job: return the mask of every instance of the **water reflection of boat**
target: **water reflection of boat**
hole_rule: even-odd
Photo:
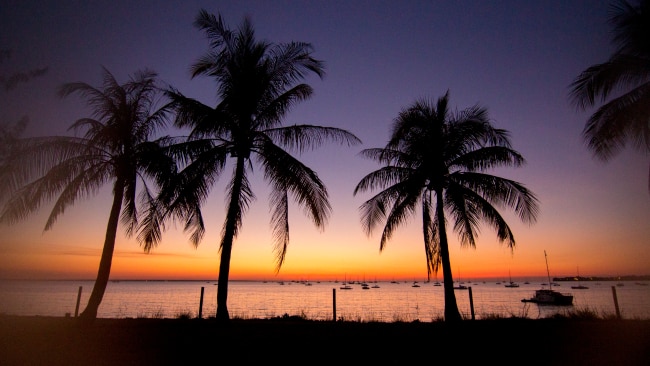
[[[573,295],[569,294],[561,293],[552,289],[552,283],[550,280],[550,274],[548,266],[548,262],[546,252],[544,251],[546,263],[547,270],[547,274],[549,281],[549,288],[547,289],[542,288],[535,291],[535,295],[531,298],[527,299],[522,299],[521,302],[529,302],[536,303],[540,305],[557,305],[562,306],[573,305]]]

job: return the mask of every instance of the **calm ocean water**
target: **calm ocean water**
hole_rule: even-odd
[[[442,319],[444,311],[443,287],[421,281],[413,288],[413,282],[369,282],[370,289],[363,289],[359,283],[350,284],[351,290],[342,290],[343,283],[330,281],[312,282],[278,282],[230,281],[228,303],[231,317],[252,318],[268,318],[286,314],[303,316],[310,319],[331,320],[335,301],[337,319],[357,321],[429,321]],[[614,282],[582,283],[590,288],[581,290],[571,288],[572,283],[563,282],[553,289],[574,294],[574,307],[539,306],[535,304],[520,302],[524,298],[530,298],[541,286],[542,280],[525,284],[519,281],[519,288],[506,288],[503,283],[492,281],[466,282],[465,286],[470,286],[475,317],[479,319],[494,316],[524,316],[530,318],[541,318],[573,310],[590,310],[601,316],[615,315],[616,311],[612,287],[614,286],[620,312],[624,319],[650,319],[650,287],[647,283],[625,282],[618,286]],[[198,316],[203,288],[202,318],[214,317],[216,310],[216,281],[113,281],[109,284],[98,314],[99,318],[176,318],[182,315]],[[79,312],[83,311],[92,290],[93,281],[34,281],[0,280],[0,314],[17,315],[74,316],[80,287],[81,289]],[[459,309],[466,318],[471,318],[470,290],[455,290]]]

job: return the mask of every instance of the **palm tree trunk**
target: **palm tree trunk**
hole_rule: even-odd
[[[444,313],[446,322],[457,322],[462,320],[457,304],[455,295],[453,279],[451,267],[447,236],[446,231],[444,212],[444,205],[442,196],[442,192],[436,192],[437,208],[436,207],[439,232],[440,246],[441,261],[443,272],[444,297],[445,307]]]
[[[216,317],[217,321],[226,322],[230,320],[227,305],[229,274],[232,247],[238,222],[238,218],[241,214],[240,200],[244,170],[245,159],[242,157],[238,157],[234,180],[233,183],[224,233],[221,245],[221,254],[218,279],[217,298],[217,308]]]
[[[119,178],[115,184],[113,201],[106,230],[105,239],[96,280],[87,305],[84,311],[80,314],[80,318],[92,321],[97,317],[98,309],[106,289],[110,274],[116,238],[117,230],[122,203],[124,184]]]

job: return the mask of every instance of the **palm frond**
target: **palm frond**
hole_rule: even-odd
[[[294,125],[290,126],[266,130],[264,132],[273,142],[288,149],[297,151],[301,153],[308,149],[315,149],[327,142],[332,142],[349,146],[361,143],[361,140],[353,134],[346,130],[338,128],[309,125]]]
[[[379,189],[384,189],[402,181],[405,181],[408,177],[412,175],[412,170],[408,168],[404,168],[395,166],[385,166],[364,176],[359,182],[355,188],[353,194],[356,195],[365,191]]]
[[[265,179],[269,180],[274,186],[274,190],[290,192],[294,196],[297,203],[301,206],[305,208],[305,211],[317,227],[322,229],[325,225],[331,210],[327,189],[316,173],[289,154],[269,141],[261,146],[259,154],[260,162],[264,168]]]
[[[500,167],[519,167],[525,164],[525,160],[521,154],[512,149],[500,146],[489,146],[470,151],[465,154],[461,155],[449,164],[453,167],[457,167],[461,168],[465,171],[484,171],[488,169]]]
[[[278,273],[285,259],[289,241],[289,220],[288,215],[289,211],[287,190],[282,185],[278,186],[274,184],[270,196],[270,204],[272,212],[271,220],[271,224],[273,232],[274,244],[273,248],[276,258],[276,263],[275,272]]]
[[[482,197],[492,205],[502,205],[512,209],[524,223],[533,224],[536,220],[539,210],[539,202],[536,196],[527,188],[523,184],[509,179],[487,174],[471,172],[454,174],[452,181],[460,186],[466,187],[469,191],[474,192]]]
[[[595,156],[606,161],[613,157],[625,147],[627,142],[631,142],[636,149],[643,153],[650,152],[650,124],[648,124],[648,116],[650,116],[650,81],[614,99],[600,107],[588,120],[583,131],[583,136],[590,150],[594,152]]]
[[[245,173],[240,178],[234,172],[232,178],[227,185],[226,189],[227,193],[226,206],[228,209],[227,215],[234,214],[234,224],[233,239],[237,237],[242,225],[243,217],[250,205],[251,201],[255,199],[255,196],[250,186],[250,183]],[[222,238],[221,247],[227,239],[225,236],[227,227],[228,220],[226,220],[222,229]],[[236,201],[232,199],[235,185],[238,181],[240,184],[238,191],[237,189]]]
[[[612,93],[623,90],[629,87],[634,88],[650,79],[650,68],[648,68],[648,59],[636,56],[625,54],[615,54],[606,62],[591,66],[578,75],[571,85],[570,97],[573,104],[582,111],[588,107],[592,106],[597,102],[606,102]]]
[[[255,129],[262,130],[272,128],[278,124],[283,116],[287,114],[291,107],[301,101],[307,100],[313,93],[313,88],[306,84],[299,84],[285,91],[280,91],[280,95],[275,95],[276,93],[267,97],[265,102],[260,107],[262,108],[258,112],[255,119]]]
[[[485,221],[496,230],[497,238],[500,242],[505,242],[510,249],[514,249],[515,245],[515,241],[514,236],[509,226],[495,207],[486,199],[476,192],[461,186],[454,186],[447,190],[447,194],[449,197],[448,203],[453,206],[453,210],[455,214],[456,221],[454,225],[454,230],[459,233],[462,242],[475,248],[475,232],[477,232],[479,223]]]
[[[399,193],[386,216],[386,218],[380,241],[380,251],[382,251],[396,229],[401,225],[405,223],[409,216],[412,216],[415,212],[416,206],[420,199],[419,191],[416,191],[417,187],[410,182],[397,184],[396,186],[399,191]]]
[[[430,196],[432,192],[428,191],[424,191],[422,195],[422,209],[424,246],[427,266],[427,279],[431,280],[431,274],[437,273],[440,265],[440,244],[438,236],[438,227],[437,220],[435,220],[435,214],[432,210],[432,205]]]

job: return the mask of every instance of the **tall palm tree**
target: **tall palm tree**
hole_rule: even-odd
[[[594,65],[584,70],[571,84],[571,93],[572,103],[581,110],[585,110],[599,102],[604,102],[588,119],[583,130],[583,136],[589,148],[597,158],[607,161],[624,149],[628,143],[634,148],[645,154],[650,153],[650,82],[650,1],[642,0],[636,5],[624,0],[612,2],[609,21],[613,29],[613,42],[617,48],[606,62]],[[647,187],[650,191],[650,176]]]
[[[317,227],[323,229],[331,210],[326,187],[315,172],[291,155],[288,150],[302,151],[319,146],[329,140],[349,145],[361,142],[356,136],[343,129],[310,125],[281,126],[282,119],[293,105],[312,96],[312,87],[300,81],[310,72],[322,77],[324,72],[322,62],[313,58],[310,44],[297,42],[277,44],[256,40],[252,24],[247,18],[236,31],[229,30],[222,19],[201,9],[193,25],[205,32],[210,41],[211,50],[191,66],[192,78],[203,74],[217,80],[219,101],[214,109],[171,89],[169,94],[176,106],[176,123],[178,127],[192,129],[187,142],[176,146],[178,153],[184,153],[187,162],[174,183],[160,196],[166,213],[154,215],[147,235],[150,245],[156,245],[162,218],[171,214],[184,220],[186,230],[192,231],[191,242],[197,246],[205,230],[200,208],[207,196],[213,183],[221,176],[230,157],[233,161],[233,172],[227,188],[227,213],[221,236],[216,318],[220,321],[229,321],[227,301],[231,253],[234,239],[239,232],[246,209],[255,197],[248,178],[254,160],[263,168],[265,180],[271,185],[270,201],[272,208],[271,223],[273,231],[277,273],[283,264],[289,240],[289,193],[300,204]]]
[[[176,166],[173,160],[165,155],[165,146],[169,143],[165,137],[154,139],[154,134],[166,124],[169,105],[158,106],[162,90],[156,85],[156,73],[147,70],[138,72],[126,83],[120,85],[108,70],[103,69],[103,84],[100,89],[82,82],[66,83],[60,87],[59,94],[63,97],[76,93],[82,97],[92,109],[92,116],[75,121],[69,129],[75,131],[75,136],[59,136],[28,138],[19,141],[8,163],[10,179],[5,180],[15,185],[9,188],[16,190],[5,206],[0,217],[0,221],[13,222],[23,219],[46,202],[56,197],[54,205],[45,225],[45,230],[50,229],[65,209],[80,199],[85,199],[97,193],[104,184],[113,183],[113,197],[97,277],[87,305],[80,316],[84,319],[91,320],[95,319],[108,282],[119,220],[125,226],[127,235],[132,235],[138,228],[137,190],[143,203],[151,202],[157,194],[149,188],[151,179],[162,185],[162,179],[173,174]],[[76,131],[83,131],[83,136],[77,138]]]
[[[488,169],[503,166],[521,166],[525,159],[511,147],[507,131],[494,128],[490,123],[486,109],[476,106],[454,113],[449,111],[449,97],[448,92],[435,103],[421,99],[402,111],[394,121],[390,140],[384,148],[363,149],[361,154],[382,164],[381,168],[363,177],[354,190],[354,194],[369,190],[379,189],[381,191],[361,205],[362,226],[368,235],[380,224],[385,221],[380,241],[381,252],[398,226],[405,223],[409,215],[414,215],[419,205],[422,212],[423,234],[428,277],[442,265],[445,301],[445,321],[461,321],[454,292],[446,226],[448,216],[453,219],[453,229],[458,233],[462,246],[475,247],[475,238],[480,222],[485,221],[496,230],[498,239],[514,251],[515,241],[512,231],[497,209],[505,206],[513,209],[524,222],[534,223],[538,209],[536,196],[520,183],[507,179],[484,173]]]

